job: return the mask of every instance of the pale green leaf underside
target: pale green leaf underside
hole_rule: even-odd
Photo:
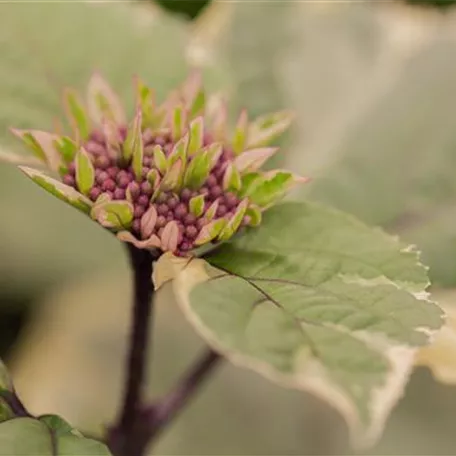
[[[94,440],[79,437],[69,432],[65,433],[59,433],[51,432],[48,426],[41,421],[30,418],[19,418],[0,423],[0,456],[64,456],[104,456],[111,455],[106,446]]]
[[[387,414],[399,397],[411,367],[415,348],[427,343],[429,333],[441,326],[441,311],[432,303],[417,299],[411,292],[423,291],[427,281],[425,270],[418,262],[416,253],[405,251],[401,245],[378,230],[374,230],[343,214],[317,205],[287,203],[267,212],[261,226],[223,246],[206,258],[215,268],[209,268],[210,279],[192,289],[191,266],[184,270],[177,282],[180,301],[190,320],[207,340],[234,361],[252,368],[283,384],[309,390],[323,397],[343,413],[350,426],[354,443],[362,446],[370,444],[378,437]],[[190,290],[189,300],[184,294]]]

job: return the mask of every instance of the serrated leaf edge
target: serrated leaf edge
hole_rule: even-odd
[[[417,348],[396,344],[392,347],[385,346],[386,337],[379,335],[375,344],[375,350],[384,355],[386,347],[395,352],[386,358],[393,367],[382,387],[373,390],[373,394],[378,399],[373,399],[372,403],[376,407],[371,411],[376,417],[370,429],[364,430],[362,425],[359,421],[356,410],[344,392],[321,372],[323,365],[314,357],[307,368],[307,375],[289,376],[279,373],[266,363],[252,359],[245,355],[236,353],[224,347],[213,334],[201,321],[192,310],[189,297],[192,289],[207,280],[209,276],[205,269],[208,263],[201,259],[193,259],[192,264],[192,275],[188,274],[189,268],[183,267],[172,283],[177,302],[184,315],[206,342],[235,365],[253,370],[262,375],[271,381],[284,387],[308,391],[326,402],[341,413],[346,420],[349,427],[351,441],[354,448],[363,449],[371,447],[379,438],[389,412],[402,395],[406,383],[400,380],[408,378],[413,367],[413,363]],[[368,341],[364,339],[363,332],[348,332],[372,347],[373,343],[372,332],[368,334]],[[385,398],[385,390],[390,392],[388,399]],[[316,371],[312,374],[308,371],[312,368]],[[383,343],[380,351],[380,342]]]

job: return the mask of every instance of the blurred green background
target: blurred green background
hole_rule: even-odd
[[[201,66],[208,88],[230,95],[232,113],[244,106],[254,115],[273,109],[293,108],[298,119],[274,165],[288,167],[312,178],[312,183],[294,197],[321,201],[342,209],[418,245],[430,270],[435,294],[444,291],[445,303],[451,306],[456,281],[456,15],[450,1],[368,2],[220,2],[163,0],[157,3],[0,3],[0,150],[22,150],[7,132],[7,127],[50,129],[59,113],[59,93],[66,84],[83,89],[91,70],[98,67],[131,105],[131,76],[137,72],[162,96],[185,76],[190,65]],[[129,314],[129,288],[128,271],[121,246],[99,227],[38,189],[10,165],[0,164],[0,355],[8,360],[19,391],[34,412],[57,412],[82,429],[99,432],[116,410]],[[226,365],[164,436],[154,454],[181,455],[248,455],[349,454],[345,426],[337,414],[307,394],[278,388],[257,375]],[[381,442],[368,454],[456,454],[456,387],[438,384],[426,369],[416,371],[403,399],[393,413]],[[203,346],[176,309],[169,289],[159,297],[153,385],[149,386],[151,396],[163,392]]]

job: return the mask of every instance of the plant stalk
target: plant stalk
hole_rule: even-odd
[[[149,443],[153,443],[170,422],[176,417],[194,396],[197,390],[209,376],[222,358],[219,354],[208,348],[204,354],[194,363],[177,384],[169,393],[155,404],[144,410],[145,418],[149,423],[149,435],[148,437]]]
[[[127,376],[120,416],[116,425],[109,429],[107,443],[114,456],[143,456],[145,448],[138,444],[143,441],[138,435],[142,428],[140,410],[146,370],[150,330],[152,325],[153,307],[153,297],[154,291],[152,279],[153,262],[159,257],[146,250],[138,249],[130,244],[127,244],[133,275],[133,309],[127,366]]]
[[[108,430],[107,445],[114,456],[144,456],[148,445],[156,441],[158,436],[179,413],[194,395],[197,389],[211,373],[221,358],[217,353],[209,349],[188,370],[170,393],[152,405],[145,406],[143,400],[143,390],[145,382],[145,373],[148,359],[147,355],[152,324],[154,290],[152,280],[153,263],[160,257],[145,250],[138,249],[128,243],[128,249],[133,275],[134,288],[133,297],[133,309],[127,366],[127,376],[121,410],[117,423]]]

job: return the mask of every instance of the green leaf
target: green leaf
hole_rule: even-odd
[[[12,389],[12,383],[7,369],[4,363],[0,360],[0,391],[4,390],[8,390],[8,391]]]
[[[214,143],[200,150],[193,158],[190,162],[185,173],[184,180],[184,185],[193,189],[197,189],[201,187],[209,175],[211,170],[222,153],[222,146],[218,143]]]
[[[204,149],[203,149],[207,155],[209,162],[209,169],[211,170],[217,163],[223,151],[223,145],[220,143],[213,143]]]
[[[89,119],[82,102],[77,92],[68,88],[65,92],[64,97],[65,107],[71,124],[73,128],[73,131],[76,137],[83,141],[87,140],[89,136],[90,130],[90,123]]]
[[[71,433],[75,435],[82,436],[77,430],[73,429],[71,425],[59,416],[55,415],[48,414],[46,415],[41,415],[39,418],[40,421],[46,424],[49,429],[58,437],[67,434]]]
[[[205,196],[202,194],[194,197],[190,199],[189,204],[189,209],[191,213],[197,217],[199,217],[203,214],[204,210],[205,202]]]
[[[263,166],[264,163],[277,152],[278,148],[261,148],[249,150],[239,154],[234,161],[234,163],[239,171],[242,173],[255,171]]]
[[[250,124],[247,136],[247,147],[251,148],[264,146],[269,144],[275,140],[290,127],[292,121],[294,116],[291,112],[287,111],[275,112],[277,113],[263,115]]]
[[[254,188],[263,182],[263,173],[257,172],[249,172],[251,173],[244,174],[241,178],[241,184],[242,182],[240,194],[243,197],[252,192]]]
[[[71,162],[74,158],[78,150],[77,144],[69,137],[63,136],[54,140],[54,145],[57,150],[63,158],[65,162]]]
[[[43,148],[40,144],[35,138],[35,136],[32,131],[21,130],[15,129],[11,129],[12,133],[23,141],[25,145],[31,149],[34,154],[39,160],[43,162],[47,162],[47,156]]]
[[[19,165],[43,166],[43,162],[36,157],[28,155],[22,154],[18,154],[4,150],[0,150],[0,161],[12,164]]]
[[[184,180],[184,186],[194,189],[198,189],[204,182],[207,178],[210,172],[210,162],[208,154],[201,150],[198,154],[196,154],[190,162],[185,173]]]
[[[0,423],[13,418],[14,416],[13,412],[5,401],[5,400],[0,397]]]
[[[159,170],[162,175],[166,174],[168,168],[168,164],[166,156],[161,146],[156,144],[153,148],[153,154],[154,166]]]
[[[235,155],[239,155],[244,149],[246,144],[248,125],[248,115],[247,110],[243,109],[240,114],[233,134],[232,145],[233,151]]]
[[[297,184],[306,182],[306,178],[301,178],[288,171],[282,170],[278,170],[265,173],[260,180],[255,180],[252,185],[244,194],[249,197],[250,201],[259,206],[265,208],[283,198],[290,189]]]
[[[2,393],[5,394],[10,394],[13,387],[10,376],[6,367],[0,359],[0,423],[13,417],[13,413],[7,403],[2,397]]]
[[[206,100],[206,96],[204,91],[200,90],[197,94],[190,108],[190,118],[194,118],[199,115],[200,115],[204,112]]]
[[[83,438],[73,435],[66,435],[57,440],[57,452],[58,456],[107,456],[112,455],[106,445],[93,439]]]
[[[190,128],[189,126],[190,134],[190,139],[188,147],[188,154],[190,157],[196,154],[201,148],[203,144],[204,125],[204,121],[203,117],[198,117],[190,123]]]
[[[101,129],[105,137],[105,142],[110,156],[115,157],[120,156],[121,150],[122,139],[119,130],[119,125],[109,118],[103,118],[101,122]]]
[[[20,166],[19,168],[36,183],[44,189],[59,199],[67,203],[85,213],[89,213],[93,203],[87,198],[73,188],[44,174],[37,170],[28,167]]]
[[[136,142],[139,134],[141,135],[141,116],[140,112],[137,107],[136,115],[128,128],[127,135],[122,147],[122,155],[123,159],[127,162],[131,159],[134,151]]]
[[[115,201],[106,200],[99,203],[97,202],[92,208],[91,213],[91,217],[106,228],[116,229],[125,229],[129,228],[133,220],[133,206],[130,202],[121,200]]]
[[[187,133],[175,144],[171,152],[168,157],[168,165],[171,166],[180,158],[184,164],[187,162],[187,157],[189,138],[189,134]]]
[[[280,384],[310,391],[325,399],[342,413],[349,424],[354,445],[362,447],[370,445],[378,438],[390,409],[399,398],[412,367],[416,350],[429,342],[429,336],[442,325],[442,311],[434,304],[426,300],[424,290],[428,284],[425,268],[419,263],[416,252],[376,229],[369,228],[351,217],[334,210],[310,204],[289,203],[280,205],[266,212],[262,224],[225,244],[205,257],[212,267],[196,262],[193,269],[185,268],[177,278],[175,290],[184,311],[199,333],[215,348],[223,352],[231,361],[255,370]]]
[[[105,119],[115,124],[125,124],[126,118],[122,104],[118,96],[113,89],[100,73],[96,72],[91,77],[89,82],[87,91],[88,107],[91,118],[100,125]]]
[[[257,226],[261,223],[262,219],[262,214],[261,210],[257,206],[251,205],[247,208],[245,215],[250,218],[249,222],[249,226]]]
[[[57,135],[42,131],[36,130],[25,130],[11,129],[12,133],[23,141],[26,146],[30,148],[37,158],[43,161],[54,171],[58,171],[62,163],[62,156],[56,146],[59,142],[59,138]]]
[[[142,117],[141,110],[138,110],[136,115],[135,122],[135,126],[133,135],[132,154],[132,165],[133,171],[135,175],[138,180],[142,178],[143,162],[143,157],[144,151],[142,134],[141,129],[142,121]]]
[[[204,213],[204,219],[208,222],[212,221],[216,215],[219,203],[218,200],[215,200]]]
[[[147,179],[154,189],[155,189],[159,186],[160,180],[161,179],[158,170],[153,168],[153,169],[150,170],[147,175]]]
[[[211,221],[202,228],[194,242],[195,245],[198,246],[208,243],[216,238],[223,230],[227,223],[226,219],[219,218]]]
[[[183,171],[183,163],[181,159],[178,159],[169,169],[163,177],[157,190],[158,191],[168,191],[173,190],[179,187],[181,183],[182,179]]]
[[[236,232],[240,226],[241,223],[246,212],[247,207],[249,203],[247,199],[244,199],[238,206],[235,212],[231,218],[230,218],[218,237],[218,240],[222,241],[226,241],[232,237]]]
[[[203,114],[204,113],[206,97],[204,91],[202,87],[202,83],[201,72],[198,70],[193,70],[184,82],[181,89],[181,93],[184,100],[190,116],[190,120],[194,119],[194,118]]]
[[[183,106],[179,105],[172,109],[172,115],[171,128],[172,138],[174,142],[177,142],[182,136],[184,132],[185,122],[186,122],[185,115],[185,111]]]
[[[47,419],[43,421],[30,418],[19,418],[6,421],[0,424],[0,456],[48,456],[107,456],[111,454],[105,445],[94,440],[78,436],[70,432],[62,432],[61,426],[56,434],[54,426],[49,427]]]
[[[226,169],[223,179],[223,189],[226,191],[232,191],[236,192],[241,189],[242,183],[241,179],[241,175],[234,163],[229,163]]]
[[[76,166],[76,182],[79,190],[82,194],[87,195],[93,186],[95,179],[95,171],[93,165],[89,156],[85,149],[81,148],[77,153],[75,162]]]
[[[141,108],[142,116],[142,128],[145,129],[149,127],[153,127],[153,122],[154,98],[154,94],[153,90],[143,83],[143,82],[138,76],[136,79],[136,87],[138,95],[138,101]]]

